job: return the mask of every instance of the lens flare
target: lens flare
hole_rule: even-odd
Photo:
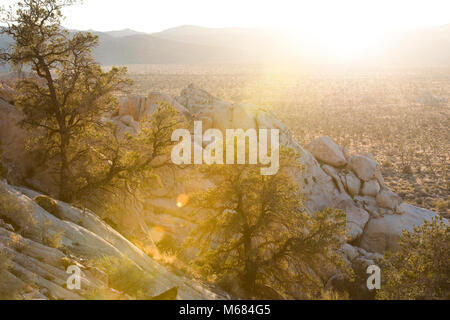
[[[152,238],[155,242],[157,242],[161,241],[164,236],[165,232],[164,228],[160,226],[154,226],[150,231]]]
[[[186,206],[188,204],[189,200],[189,196],[185,194],[180,194],[177,198],[176,203],[177,207],[182,208]]]

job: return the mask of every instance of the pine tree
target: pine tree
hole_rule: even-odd
[[[22,0],[8,10],[3,10],[1,33],[14,39],[14,45],[0,53],[0,60],[25,71],[16,84],[18,95],[15,103],[24,113],[23,126],[40,135],[28,144],[40,151],[42,164],[47,164],[51,167],[57,167],[59,190],[59,199],[66,201],[74,201],[83,197],[90,198],[100,191],[111,191],[120,187],[124,190],[130,190],[130,186],[150,173],[154,166],[153,161],[166,151],[166,147],[171,144],[170,135],[177,122],[175,111],[169,106],[161,105],[153,116],[151,123],[147,123],[139,135],[121,137],[116,123],[107,120],[117,107],[116,94],[126,89],[132,82],[126,78],[126,68],[113,68],[105,73],[92,56],[92,51],[98,42],[98,37],[88,33],[72,33],[62,27],[61,22],[63,18],[62,10],[76,1],[70,0]]]
[[[207,275],[220,279],[237,279],[239,289],[248,298],[307,298],[320,297],[324,287],[326,274],[329,269],[339,269],[346,273],[342,258],[334,253],[345,240],[346,225],[344,212],[329,209],[309,215],[306,211],[297,185],[291,178],[291,170],[300,170],[296,154],[289,150],[282,150],[279,173],[272,176],[261,176],[259,166],[243,165],[217,165],[205,168],[205,175],[217,182],[216,187],[195,196],[193,201],[195,205],[214,210],[213,214],[193,232],[186,245],[200,249],[194,265]]]

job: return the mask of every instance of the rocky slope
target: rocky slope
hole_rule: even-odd
[[[0,247],[6,249],[11,257],[12,265],[0,282],[34,283],[24,298],[82,299],[87,296],[90,288],[102,287],[115,299],[128,297],[109,288],[103,273],[88,262],[106,255],[129,261],[155,279],[154,285],[148,288],[147,297],[155,296],[174,287],[178,287],[178,297],[182,299],[207,299],[226,298],[226,294],[218,294],[195,282],[170,273],[105,223],[92,212],[80,210],[62,202],[57,202],[57,209],[51,213],[32,200],[40,193],[12,185],[26,185],[47,194],[53,194],[53,185],[46,168],[36,169],[33,165],[33,157],[25,155],[23,144],[28,134],[16,125],[21,118],[20,111],[0,98],[0,139],[3,151],[3,161],[8,181],[0,183],[0,203]],[[161,93],[151,93],[146,97],[130,97],[123,99],[113,119],[119,124],[124,132],[136,133],[139,129],[139,122],[150,116],[160,102],[169,103],[189,120],[202,120],[204,129],[217,128],[223,131],[228,128],[257,128],[280,129],[280,143],[297,151],[304,170],[291,171],[293,176],[306,200],[306,208],[311,213],[328,207],[340,209],[346,212],[349,232],[349,241],[340,251],[355,268],[372,264],[387,250],[395,250],[402,231],[409,230],[438,215],[434,212],[407,204],[401,198],[386,187],[378,165],[370,154],[350,154],[327,137],[318,138],[303,149],[292,137],[288,129],[269,112],[260,107],[246,104],[233,104],[216,98],[191,84],[175,100]],[[143,199],[145,221],[151,230],[159,230],[175,244],[180,244],[200,220],[210,213],[187,204],[180,209],[177,205],[177,196],[211,187],[214,183],[204,178],[196,168],[184,168],[178,167],[159,171],[163,186],[154,190]],[[74,292],[67,290],[64,286],[67,275],[64,270],[68,260],[82,266],[84,291]],[[50,247],[48,239],[54,238],[55,234],[61,236],[58,248]],[[184,252],[185,259],[189,259],[194,252]]]
[[[288,129],[269,112],[260,107],[246,104],[234,104],[223,101],[192,85],[174,99],[154,92],[145,97],[136,97],[128,98],[123,101],[119,110],[119,117],[132,116],[136,126],[141,117],[151,113],[157,101],[170,103],[181,112],[188,114],[191,119],[202,121],[204,130],[211,128],[217,128],[223,131],[228,128],[257,128],[280,129],[281,144],[292,148],[300,154],[300,161],[304,167],[304,171],[291,172],[306,200],[306,207],[311,213],[329,207],[346,211],[350,242],[341,250],[349,260],[372,265],[375,259],[388,250],[396,250],[397,241],[404,230],[410,230],[426,221],[438,216],[435,212],[413,206],[404,202],[401,198],[387,187],[381,174],[380,167],[371,154],[366,153],[351,155],[346,149],[339,146],[328,137],[320,137],[303,148],[293,139]],[[164,187],[155,191],[146,201],[146,220],[150,226],[156,226],[164,228],[176,242],[180,243],[205,212],[189,206],[180,209],[176,205],[176,197],[180,194],[207,188],[213,182],[205,180],[197,171],[190,169],[176,169],[170,174],[162,175]]]
[[[22,297],[42,299],[83,299],[95,290],[103,290],[106,297],[114,299],[127,299],[131,297],[108,287],[108,276],[91,262],[106,256],[115,258],[121,263],[130,263],[136,268],[150,275],[153,283],[145,294],[149,298],[157,296],[177,286],[179,299],[222,299],[226,296],[215,293],[192,280],[175,275],[169,272],[149,257],[134,245],[88,210],[81,210],[62,202],[56,202],[56,209],[50,213],[33,201],[40,194],[28,189],[10,186],[5,182],[0,182],[0,248],[7,252],[11,265],[6,272],[7,276],[0,278],[0,284],[10,281],[32,285]],[[66,288],[67,275],[66,268],[70,265],[78,265],[82,271],[81,290],[72,291]]]

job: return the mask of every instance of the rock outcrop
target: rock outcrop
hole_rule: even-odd
[[[175,287],[178,287],[178,299],[222,299],[227,297],[212,291],[192,280],[175,275],[169,272],[91,212],[87,210],[81,210],[62,202],[53,200],[59,206],[58,217],[47,211],[32,199],[41,194],[28,189],[11,186],[4,182],[0,182],[0,218],[8,220],[10,225],[1,220],[0,228],[0,249],[5,250],[11,260],[11,266],[8,271],[15,276],[18,282],[33,284],[32,297],[36,298],[63,299],[84,299],[93,290],[103,289],[112,299],[129,299],[129,297],[108,287],[108,283],[105,279],[105,274],[88,262],[105,257],[112,257],[128,263],[152,276],[152,285],[148,287],[146,294],[149,298],[157,296]],[[82,269],[82,281],[80,290],[67,290],[66,283],[69,276],[66,272],[67,265],[76,265]]]
[[[394,251],[398,249],[398,240],[404,230],[413,231],[414,227],[422,225],[426,221],[430,221],[438,215],[432,211],[416,207],[406,203],[402,203],[397,208],[397,214],[389,214],[370,220],[362,237],[359,245],[366,250],[383,254],[386,251]]]
[[[118,117],[131,116],[133,121],[142,121],[146,119],[154,113],[158,105],[166,103],[169,104],[181,113],[187,114],[187,110],[181,105],[166,95],[161,93],[157,93],[153,92],[146,97],[138,96],[131,96],[123,98],[120,102],[118,110]]]

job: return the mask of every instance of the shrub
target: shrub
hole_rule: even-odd
[[[109,286],[124,293],[126,293],[137,299],[145,299],[150,298],[147,294],[148,290],[153,284],[153,279],[150,275],[128,260],[120,260],[114,257],[106,256],[94,262],[94,264],[107,273],[109,281]]]
[[[394,253],[386,253],[385,259],[382,263],[382,277],[383,281],[381,289],[377,294],[378,299],[402,300],[419,299],[450,299],[450,284],[448,280],[450,279],[450,227],[444,222],[442,218],[437,218],[431,222],[427,222],[422,226],[417,228],[411,232],[404,232],[400,239],[400,249]]]
[[[240,298],[277,299],[281,297],[287,299],[319,298],[326,283],[328,270],[351,277],[350,273],[341,256],[334,253],[344,243],[346,236],[346,214],[339,210],[328,209],[309,215],[305,209],[298,185],[292,178],[292,172],[300,172],[304,169],[298,164],[297,155],[291,149],[282,149],[280,159],[280,171],[272,176],[261,176],[258,167],[249,165],[229,166],[218,165],[205,168],[205,175],[212,178],[219,177],[222,182],[215,187],[191,196],[192,205],[208,209],[215,209],[214,213],[194,230],[184,244],[186,248],[199,248],[199,254],[192,264],[199,272],[211,279],[235,278],[239,281],[228,286],[237,289],[232,293]]]
[[[0,215],[4,221],[12,225],[13,229],[25,237],[28,233],[30,229],[37,225],[37,221],[33,214],[32,208],[27,204],[20,203],[14,194],[10,193],[4,184],[0,183]],[[11,219],[10,217],[18,216],[18,215],[22,216],[20,223],[20,225],[16,219]]]
[[[178,250],[176,241],[169,235],[165,234],[161,240],[157,244],[158,249],[164,252],[177,252]]]
[[[43,244],[49,247],[55,248],[58,249],[62,247],[62,238],[63,232],[55,232],[55,233],[43,235]]]
[[[33,200],[41,207],[48,212],[57,217],[61,216],[60,215],[60,208],[57,202],[53,199],[47,196],[43,195],[38,195],[40,196],[36,196]]]

